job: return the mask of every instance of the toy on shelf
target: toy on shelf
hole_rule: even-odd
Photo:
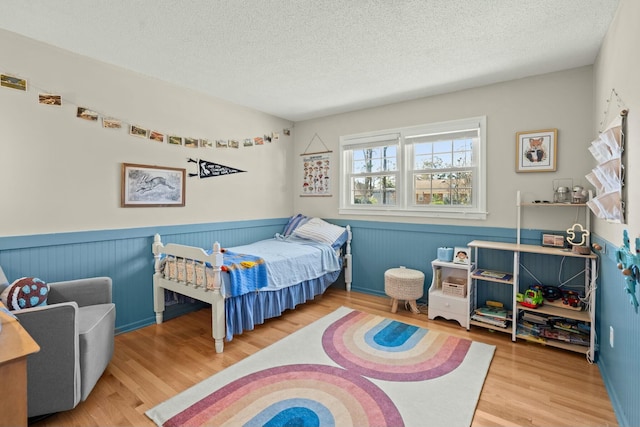
[[[529,288],[522,294],[518,293],[516,299],[518,303],[525,307],[532,308],[536,308],[540,306],[544,303],[544,300],[541,289],[537,289]]]
[[[581,301],[579,293],[574,291],[568,290],[562,292],[562,303],[565,305],[576,308],[581,306]]]
[[[528,288],[541,292],[543,297],[545,301],[552,302],[558,300],[562,298],[562,290],[556,286],[552,286],[539,284],[534,284]]]
[[[617,266],[625,277],[626,284],[625,291],[629,294],[630,302],[633,305],[636,312],[638,311],[638,300],[636,296],[636,284],[640,279],[640,238],[635,238],[635,246],[636,254],[632,253],[630,249],[630,242],[627,229],[623,231],[623,244],[616,252],[616,258],[618,262]]]
[[[566,230],[567,236],[566,240],[572,246],[572,251],[579,254],[586,255],[590,254],[591,249],[588,245],[590,231],[586,229],[579,223],[575,223],[572,227]]]

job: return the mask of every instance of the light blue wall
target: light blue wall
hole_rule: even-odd
[[[153,262],[151,247],[155,233],[161,234],[164,243],[172,242],[208,248],[216,241],[227,247],[245,244],[249,242],[271,237],[285,226],[287,218],[190,225],[153,227],[115,230],[34,235],[0,238],[0,264],[10,280],[25,276],[34,276],[50,282],[105,275],[113,278],[113,297],[117,307],[116,326],[119,333],[154,323],[152,288]],[[353,236],[353,290],[378,295],[384,295],[384,270],[402,265],[425,273],[424,301],[432,276],[430,263],[436,256],[439,246],[465,246],[472,239],[487,239],[507,241],[515,241],[515,231],[510,229],[410,224],[403,223],[329,220],[340,225],[351,224]],[[493,264],[509,264],[509,254],[495,253]],[[168,308],[167,317],[179,314],[189,307],[173,307]]]
[[[25,276],[34,276],[50,282],[97,276],[110,276],[113,281],[113,300],[116,304],[116,329],[118,333],[132,330],[155,323],[152,294],[153,256],[151,250],[154,234],[160,233],[164,243],[177,243],[208,248],[216,241],[227,247],[245,244],[257,240],[268,238],[281,231],[288,218],[279,219],[175,226],[168,226],[102,231],[64,233],[0,238],[0,264],[10,281]],[[188,306],[179,305],[167,307],[166,318],[170,318],[192,308]]]
[[[600,263],[597,317],[599,342],[600,342],[598,364],[607,388],[619,422],[620,426],[640,426],[640,420],[640,344],[640,314],[630,303],[629,296],[625,291],[625,280],[617,266],[615,251],[622,243],[622,234],[619,242],[613,243],[598,238],[593,239],[605,249],[601,252]],[[614,328],[614,348],[609,346],[609,330],[610,326]],[[640,299],[640,286],[636,288],[636,298]]]
[[[627,138],[624,155],[626,159],[625,178],[626,207],[627,211],[626,224],[620,224],[599,220],[594,221],[592,228],[598,242],[606,249],[601,257],[598,308],[598,330],[600,345],[598,365],[608,389],[620,426],[640,426],[640,344],[640,314],[633,309],[624,290],[625,282],[616,265],[615,250],[621,245],[623,231],[627,229],[633,242],[634,238],[640,236],[640,200],[637,196],[640,183],[640,170],[637,166],[640,160],[640,88],[637,71],[640,64],[640,56],[628,53],[637,51],[637,43],[640,38],[640,3],[636,0],[620,0],[617,11],[594,64],[594,135],[617,116],[622,108],[628,109]],[[614,348],[609,347],[609,326],[614,327]],[[640,290],[636,290],[636,297],[640,298]],[[617,96],[611,97],[614,89]]]
[[[353,290],[384,296],[384,273],[386,269],[402,266],[422,271],[425,275],[425,299],[432,278],[431,261],[437,257],[437,247],[447,246],[452,247],[459,246],[464,247],[473,239],[488,240],[515,241],[515,230],[498,228],[452,226],[387,222],[330,220],[339,225],[350,224],[353,234],[353,270],[354,280],[352,286]]]
[[[101,275],[112,276],[114,285],[113,295],[117,308],[116,326],[118,334],[154,323],[152,296],[153,259],[151,249],[154,233],[161,233],[164,242],[172,242],[209,248],[215,240],[228,247],[270,237],[282,230],[288,218],[218,223],[10,237],[0,238],[0,263],[10,280],[28,275],[40,277],[49,282]],[[339,225],[351,224],[353,235],[353,290],[378,295],[384,295],[384,270],[402,265],[425,272],[425,301],[432,276],[430,263],[436,256],[438,246],[465,246],[472,240],[515,241],[515,230],[508,228],[445,226],[384,222],[328,220]],[[615,263],[615,245],[597,237],[593,239],[606,248],[599,261],[597,312],[597,328],[599,344],[598,362],[620,424],[626,426],[640,425],[640,409],[636,406],[640,399],[640,390],[636,380],[640,378],[640,338],[640,316],[633,309],[624,290],[624,281]],[[555,283],[560,265],[551,263],[548,257],[527,257],[522,261],[543,283]],[[513,254],[505,251],[488,251],[483,257],[483,265],[492,268],[509,270]],[[510,296],[504,285],[479,293],[479,298],[509,301]],[[183,304],[167,307],[166,317],[171,318],[193,309],[193,305]],[[540,240],[540,230],[523,230],[521,242],[535,244]],[[610,348],[608,342],[610,324],[615,330],[615,348]],[[565,265],[565,278],[574,273]],[[522,285],[526,287],[528,278],[523,273]]]

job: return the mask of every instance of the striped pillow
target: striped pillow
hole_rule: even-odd
[[[291,217],[288,222],[283,231],[283,236],[287,236],[291,235],[296,228],[305,223],[310,219],[308,217],[301,214],[296,215]]]
[[[336,225],[331,224],[319,218],[315,217],[304,224],[298,227],[293,233],[295,236],[308,239],[327,244],[332,245],[345,233],[346,229]]]

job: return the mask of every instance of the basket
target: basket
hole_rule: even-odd
[[[451,296],[461,297],[465,297],[466,295],[467,288],[465,279],[452,277],[448,277],[443,280],[442,285],[442,290],[443,294]]]

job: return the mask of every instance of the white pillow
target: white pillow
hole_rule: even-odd
[[[315,217],[294,230],[293,235],[304,238],[331,245],[339,238],[340,238],[346,229],[336,225],[331,224],[319,218]]]

